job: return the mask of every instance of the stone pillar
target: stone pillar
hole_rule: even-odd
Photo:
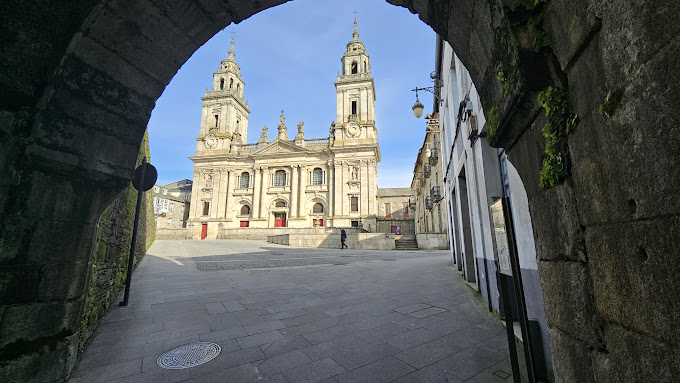
[[[262,183],[260,195],[258,201],[258,203],[260,206],[258,218],[262,218],[263,212],[266,208],[267,192],[270,185],[269,176],[269,169],[266,167],[261,168],[262,174]]]
[[[200,172],[194,170],[193,175],[193,190],[191,196],[190,211],[189,218],[194,219],[199,218],[197,214],[199,201],[200,201],[199,197],[200,191],[199,192],[200,178]]]
[[[334,168],[334,161],[328,161],[328,165],[327,167],[328,171],[326,181],[326,185],[328,192],[328,197],[327,215],[329,218],[334,216],[335,212],[334,201],[335,201],[334,184],[334,179],[335,175]]]
[[[220,179],[220,175],[219,171],[215,171],[211,170],[209,174],[211,178],[211,182],[212,182],[210,186],[205,186],[210,189],[210,218],[218,218],[219,214],[219,205],[220,203],[218,194],[219,192]]]
[[[360,183],[359,188],[360,192],[360,196],[359,201],[360,205],[359,208],[361,216],[364,217],[368,215],[368,208],[369,204],[368,202],[369,198],[368,193],[368,186],[369,174],[367,171],[367,160],[360,160],[359,163],[359,173],[358,175]]]
[[[334,185],[333,192],[335,196],[334,199],[334,215],[339,216],[343,214],[342,203],[343,205],[343,200],[341,187],[342,183],[342,161],[335,161],[334,172]]]
[[[290,206],[291,217],[299,217],[298,206],[298,187],[299,179],[298,175],[299,171],[299,165],[292,165],[291,168],[291,183]]]
[[[378,215],[377,192],[377,163],[373,160],[369,160],[368,163],[369,175],[369,179],[373,181],[369,186],[369,199],[370,203],[369,214]]]
[[[233,199],[234,199],[232,195],[233,191],[235,188],[235,173],[234,169],[225,170],[227,173],[227,181],[225,201],[226,205],[224,215],[226,219],[232,219]]]
[[[258,175],[260,171],[260,169],[254,166],[253,171],[253,185],[252,210],[253,208],[252,215],[253,218],[259,218],[259,212],[260,190],[260,183],[261,179]]]

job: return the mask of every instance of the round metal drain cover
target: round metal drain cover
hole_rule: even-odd
[[[217,344],[213,343],[201,342],[181,346],[171,350],[163,354],[158,358],[157,363],[161,368],[170,369],[182,369],[194,367],[205,363],[213,359],[219,355],[221,351],[221,347]]]

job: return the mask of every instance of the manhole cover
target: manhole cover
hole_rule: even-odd
[[[205,363],[213,359],[220,354],[221,348],[218,344],[201,342],[181,346],[171,350],[163,354],[158,358],[157,363],[161,368],[170,369],[183,369],[197,366]]]

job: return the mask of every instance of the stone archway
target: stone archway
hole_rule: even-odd
[[[680,237],[680,201],[674,193],[680,183],[678,125],[680,74],[675,68],[680,55],[679,2],[620,0],[552,0],[527,11],[520,0],[389,0],[393,4],[407,7],[449,42],[470,71],[482,99],[492,133],[491,143],[505,148],[525,183],[534,226],[537,252],[551,334],[555,372],[559,381],[640,381],[654,375],[660,382],[678,380],[680,285],[675,243],[669,239]],[[0,317],[0,372],[12,381],[57,381],[68,374],[75,360],[79,324],[97,218],[106,205],[130,179],[139,144],[154,103],[177,70],[197,48],[223,27],[285,1],[265,0],[250,2],[191,0],[168,1],[61,1],[50,5],[16,3],[2,5],[0,32],[3,38],[0,84],[0,210],[3,230],[0,240]],[[549,84],[563,90],[572,111],[580,117],[576,130],[558,147],[567,159],[568,178],[546,191],[538,186],[546,142],[540,131],[548,121],[535,99]]]

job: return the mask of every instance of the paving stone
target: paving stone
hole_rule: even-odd
[[[369,330],[358,333],[356,337],[370,343],[387,340],[387,339],[399,334],[403,334],[411,331],[399,325],[394,323],[389,324],[385,325]]]
[[[408,314],[417,311],[432,307],[431,305],[423,303],[418,303],[406,306],[395,309],[394,311],[404,314]]]
[[[234,301],[225,301],[221,302],[222,304],[225,308],[227,312],[234,312],[247,310],[245,306],[243,306],[243,304],[237,300],[232,300]]]
[[[399,349],[384,342],[375,342],[364,346],[355,348],[347,352],[332,356],[333,359],[347,369],[352,370],[359,367],[394,354],[400,351]]]
[[[407,317],[405,315],[394,312],[384,315],[371,317],[354,323],[351,325],[360,330],[367,330],[375,328],[391,323],[395,323],[399,321],[403,320]]]
[[[296,316],[286,319],[281,320],[285,325],[291,327],[303,324],[317,321],[330,318],[330,316],[324,313],[318,312],[304,315]]]
[[[288,352],[301,349],[306,348],[313,345],[301,336],[295,336],[297,337],[288,338],[278,341],[271,343],[265,344],[260,346],[260,349],[269,357]]]
[[[330,341],[334,339],[341,338],[348,336],[353,335],[359,332],[359,330],[349,325],[340,325],[330,328],[302,335],[302,336],[312,344],[318,344]]]
[[[256,334],[269,331],[281,329],[287,327],[284,323],[280,321],[272,321],[270,322],[266,322],[244,327],[245,331],[250,335]]]
[[[384,341],[402,350],[406,350],[441,337],[441,334],[425,328],[419,328],[421,329],[412,330],[407,332],[403,332],[398,335],[393,336]]]
[[[325,358],[309,364],[297,367],[284,371],[283,374],[290,382],[303,383],[314,383],[333,377],[346,371],[343,367],[330,358]]]
[[[249,348],[226,353],[222,353],[212,360],[204,364],[188,369],[192,378],[199,377],[228,369],[264,359],[266,357],[257,346]]]
[[[314,332],[336,326],[341,319],[342,318],[330,318],[318,321],[307,323],[300,325],[286,328],[280,330],[281,334],[287,337],[302,335],[309,333]]]
[[[239,338],[235,338],[241,348],[246,348],[274,342],[284,339],[284,336],[277,331],[271,331]]]
[[[245,330],[241,327],[231,327],[233,328],[222,329],[224,330],[206,332],[199,335],[200,341],[205,342],[213,342],[220,343],[218,342],[237,338],[244,337],[248,335]]]
[[[433,364],[413,372],[394,381],[394,383],[462,383],[463,381],[456,377],[448,373],[443,371],[435,365]]]
[[[99,382],[103,382],[132,375],[140,374],[142,369],[142,358],[137,358],[139,359],[130,360],[108,365],[106,366],[94,368],[87,370],[87,377],[84,376],[85,372],[73,374],[73,377],[84,382],[90,382],[94,383]]]
[[[313,361],[299,350],[294,351],[270,357],[262,361],[253,363],[262,372],[269,370],[276,372],[287,370],[298,366],[311,363]]]
[[[411,316],[412,317],[420,319],[425,318],[430,316],[448,311],[448,310],[436,307],[431,307],[426,309],[409,313],[407,315]]]
[[[454,345],[445,343],[440,338],[416,347],[409,349],[394,355],[397,358],[405,362],[414,367],[419,369],[445,358],[461,350],[461,349]]]
[[[443,321],[444,319],[436,315],[420,319],[409,317],[406,319],[397,322],[397,324],[405,328],[410,329],[415,329],[428,326]]]
[[[402,361],[392,357],[387,358],[377,361],[351,371],[346,372],[335,377],[339,383],[377,383],[390,382],[415,370],[415,369]]]
[[[318,360],[347,352],[362,347],[368,343],[360,340],[353,336],[342,338],[312,346],[301,350],[304,353],[312,360]]]

